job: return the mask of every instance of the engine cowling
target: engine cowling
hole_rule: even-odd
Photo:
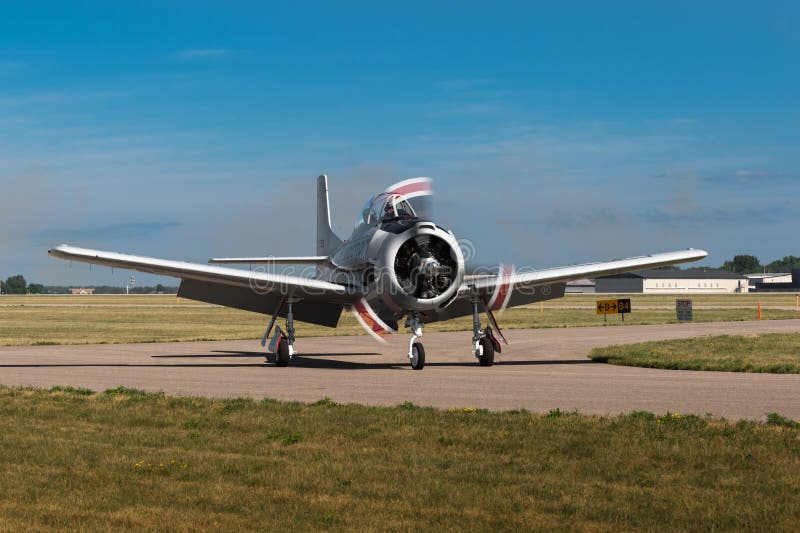
[[[464,278],[464,260],[459,246],[452,234],[429,222],[420,222],[400,234],[385,234],[378,256],[379,271],[377,277],[383,297],[390,306],[406,310],[424,311],[444,307],[453,300]]]

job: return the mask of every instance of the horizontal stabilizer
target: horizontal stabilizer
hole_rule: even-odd
[[[317,265],[327,262],[328,256],[296,256],[294,257],[253,257],[231,258],[213,258],[208,261],[210,263],[242,264],[306,264]]]

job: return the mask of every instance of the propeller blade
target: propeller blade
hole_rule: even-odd
[[[433,194],[432,179],[425,177],[409,179],[393,184],[384,191],[385,193],[399,196],[408,202],[414,210],[418,217],[429,220],[433,218]]]
[[[496,286],[488,302],[485,294],[482,298],[487,315],[494,328],[508,346],[508,342],[501,330],[494,315],[494,311],[498,311],[502,313],[508,304],[513,291],[513,285],[511,281],[515,268],[513,265],[509,265],[499,264]]]
[[[425,249],[430,245],[430,240],[431,240],[429,235],[416,235],[413,239],[414,243],[420,248]]]
[[[282,298],[272,317],[264,334],[261,341],[261,346],[266,348],[267,341],[278,316],[282,309],[286,301],[286,298]]]
[[[383,336],[391,334],[396,331],[384,323],[368,303],[365,298],[361,298],[358,302],[347,306],[348,310],[353,313],[356,319],[365,331],[376,340],[383,344],[387,344]]]
[[[513,291],[513,286],[511,279],[515,271],[514,265],[510,265],[500,264],[498,270],[497,279],[494,290],[491,297],[488,302],[487,309],[502,312],[507,306]]]
[[[500,336],[505,344],[509,346],[509,344],[497,322],[493,312],[488,305],[485,297],[482,298],[484,304],[487,315],[490,321],[493,328]]]

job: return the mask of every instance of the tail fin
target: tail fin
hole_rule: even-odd
[[[317,178],[317,247],[316,252],[318,256],[330,256],[334,250],[342,244],[342,240],[334,233],[331,227],[327,179],[327,175],[322,175]]]

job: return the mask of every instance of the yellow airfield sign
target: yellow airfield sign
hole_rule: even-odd
[[[620,314],[631,313],[631,308],[630,299],[610,299],[606,300],[597,300],[596,313],[597,315]]]

